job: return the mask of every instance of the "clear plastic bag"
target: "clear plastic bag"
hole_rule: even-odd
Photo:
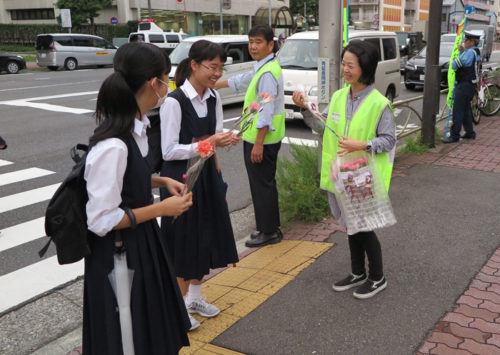
[[[343,220],[346,224],[348,233],[353,234],[363,231],[371,231],[375,229],[391,226],[396,223],[396,219],[393,210],[389,197],[376,165],[376,161],[374,155],[359,151],[348,153],[345,157],[338,157],[331,162],[331,178],[334,185],[335,195],[339,204]]]

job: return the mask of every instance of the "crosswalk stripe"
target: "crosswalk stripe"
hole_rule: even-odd
[[[3,166],[9,165],[13,164],[13,163],[9,161],[3,160],[0,159],[0,167]]]
[[[25,100],[14,100],[8,101],[0,102],[0,104],[15,106],[28,107],[45,110],[56,112],[70,113],[77,114],[82,114],[94,112],[94,110],[82,109],[75,108],[58,105],[43,103],[30,102]]]
[[[4,312],[35,297],[51,290],[56,287],[76,279],[84,273],[84,265],[83,260],[76,263],[65,265],[59,265],[57,261],[57,257],[53,256],[0,277],[0,313]]]
[[[40,202],[50,199],[58,188],[60,183],[55,184],[15,194],[0,198],[0,213],[19,208]]]
[[[316,140],[307,139],[288,137],[284,137],[284,138],[282,141],[283,143],[288,144],[303,145],[311,147],[315,147],[318,145],[318,141]]]
[[[4,229],[0,231],[0,252],[32,241],[45,236],[44,227],[44,216],[36,219],[9,227]]]
[[[29,168],[25,169],[16,171],[8,173],[0,174],[0,186],[2,186],[22,181],[36,178],[53,174],[55,172],[47,170],[38,168]]]

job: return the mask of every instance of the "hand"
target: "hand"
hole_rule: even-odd
[[[294,92],[292,96],[292,99],[295,105],[302,108],[306,108],[304,94],[300,92]]]
[[[233,132],[231,139],[231,144],[234,145],[235,145],[241,141],[241,137],[238,135],[234,133]]]
[[[261,163],[263,158],[263,144],[259,144],[255,143],[253,147],[251,153],[251,162],[254,163]]]
[[[213,145],[217,147],[217,146],[222,147],[229,145],[232,143],[232,136],[233,134],[231,131],[224,133],[217,133],[210,137],[209,139],[212,141]]]
[[[339,141],[338,146],[343,149],[337,151],[338,157],[342,157],[352,152],[357,151],[365,150],[368,143],[364,141],[360,141],[349,138],[343,135],[342,137],[343,139]]]
[[[462,52],[464,51],[464,46],[462,45],[459,46],[459,51]]]
[[[161,213],[162,216],[178,216],[187,211],[192,204],[192,191],[182,196],[173,196],[164,200],[160,202],[162,208]]]
[[[165,178],[165,186],[170,193],[174,196],[182,196],[183,192],[185,189],[185,184],[182,183],[170,178]]]

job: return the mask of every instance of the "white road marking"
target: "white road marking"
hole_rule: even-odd
[[[53,256],[36,263],[9,273],[0,277],[0,307],[0,313],[12,308],[52,289],[56,287],[76,279],[84,273],[84,265],[83,260],[76,263],[65,265],[59,265],[57,261],[57,257]]]
[[[15,194],[0,198],[0,213],[12,210],[23,207],[50,199],[58,188],[60,183],[55,184],[27,191]]]
[[[0,186],[3,186],[9,184],[44,176],[54,174],[55,172],[43,169],[37,168],[29,168],[8,173],[0,174]]]
[[[84,114],[94,112],[94,110],[82,109],[74,108],[58,105],[31,102],[23,100],[12,100],[8,101],[0,102],[2,104],[11,106],[28,107],[45,110],[55,112],[71,113],[78,114]]]
[[[0,159],[0,167],[3,166],[5,166],[13,164],[14,163],[9,161],[3,160]]]
[[[44,225],[45,217],[41,217],[36,219],[9,227],[4,229],[0,231],[0,252],[32,241],[45,236]]]
[[[73,82],[58,84],[46,85],[38,86],[26,87],[14,88],[4,89],[0,89],[0,92],[9,91],[14,91],[30,89],[34,89],[51,87],[60,86],[74,85],[90,83],[95,82],[99,82],[102,80],[89,80],[91,81]]]

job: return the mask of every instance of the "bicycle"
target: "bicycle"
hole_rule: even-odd
[[[487,116],[491,116],[497,113],[500,109],[500,86],[495,79],[491,75],[493,69],[489,68],[482,71],[479,80],[475,93],[471,102],[471,105],[473,117],[473,121],[476,125],[479,124],[481,114]]]

